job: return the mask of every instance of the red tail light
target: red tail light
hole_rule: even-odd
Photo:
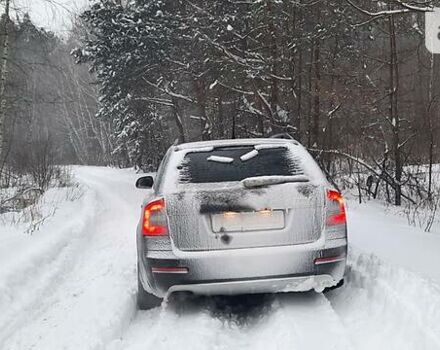
[[[143,236],[163,236],[168,234],[168,230],[166,214],[165,209],[165,199],[159,199],[148,203],[144,210],[143,223]]]
[[[346,214],[344,201],[342,196],[339,192],[332,190],[327,190],[327,198],[329,201],[329,213],[327,216],[327,225],[330,226],[345,224],[346,222]]]

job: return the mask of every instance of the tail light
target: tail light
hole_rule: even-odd
[[[144,209],[143,218],[143,236],[164,236],[168,234],[168,227],[167,222],[165,200],[163,199],[159,199],[149,202]]]
[[[326,222],[327,226],[332,226],[344,224],[346,223],[346,214],[344,201],[342,196],[339,192],[332,190],[328,190],[327,193],[328,206],[327,215],[327,220]]]

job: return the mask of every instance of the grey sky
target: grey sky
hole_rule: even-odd
[[[89,2],[89,0],[11,0],[11,6],[15,8],[20,17],[26,12],[29,12],[32,20],[36,25],[50,30],[62,35],[70,28],[70,19],[73,13],[79,13]]]

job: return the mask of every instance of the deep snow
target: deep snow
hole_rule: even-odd
[[[350,243],[365,252],[373,253],[382,259],[394,265],[403,267],[411,271],[419,273],[425,277],[435,279],[440,285],[440,227],[434,226],[432,232],[428,233],[417,227],[409,226],[405,217],[394,215],[391,209],[387,209],[381,204],[372,201],[367,204],[360,205],[354,201],[349,201],[349,217]]]
[[[23,247],[23,257],[8,271],[2,266],[0,285],[0,310],[7,310],[0,313],[0,349],[94,349],[105,348],[106,343],[121,335],[123,329],[127,326],[135,311],[134,291],[136,283],[135,276],[134,232],[143,195],[132,188],[136,175],[130,172],[101,168],[78,168],[76,172],[77,178],[85,186],[85,194],[77,203],[66,203],[66,210],[58,213],[38,232],[26,237],[27,241],[13,248],[17,255]]]
[[[385,213],[381,206],[375,204],[361,205],[349,202],[350,265],[345,286],[326,295],[314,293],[229,297],[172,298],[160,308],[142,312],[136,311],[135,302],[136,275],[135,230],[144,193],[133,186],[137,176],[133,171],[93,167],[79,167],[74,169],[85,195],[74,201],[58,200],[59,209],[32,235],[22,233],[23,226],[0,226],[0,349],[111,349],[362,349],[378,349],[421,350],[440,349],[440,253],[440,233],[427,234],[406,224],[405,219]],[[47,207],[54,202],[46,198]]]

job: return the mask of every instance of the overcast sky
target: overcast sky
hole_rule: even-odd
[[[87,6],[90,0],[11,0],[11,7],[15,9],[21,18],[25,12],[29,12],[32,20],[36,25],[50,30],[62,35],[70,28],[70,19],[72,13],[79,13],[81,9]]]

